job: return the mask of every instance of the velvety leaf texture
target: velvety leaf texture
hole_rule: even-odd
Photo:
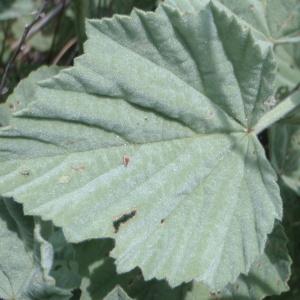
[[[220,4],[227,8],[232,12],[243,19],[253,30],[265,35],[270,43],[275,43],[282,38],[297,36],[300,26],[300,0],[290,0],[286,1],[278,0],[267,1],[261,0],[212,0],[216,4]],[[211,0],[165,0],[166,4],[171,5],[185,12],[193,12],[201,9],[207,5]]]
[[[243,299],[255,299],[260,300],[269,295],[278,295],[285,291],[289,290],[287,282],[289,279],[291,272],[291,259],[288,254],[287,245],[287,239],[281,226],[277,225],[272,233],[269,237],[264,255],[259,256],[251,267],[250,272],[246,275],[241,274],[236,283],[228,285],[222,293],[222,299],[234,299],[238,300]]]
[[[26,107],[30,102],[34,100],[35,93],[37,88],[37,82],[51,77],[57,74],[61,68],[54,66],[49,67],[43,66],[38,69],[30,73],[28,77],[21,81],[16,87],[13,92],[8,98],[6,102],[0,105],[0,123],[3,122],[3,126],[9,124],[9,120],[12,114]]]
[[[116,245],[111,254],[116,260],[118,272],[126,272],[139,266],[146,280],[153,278],[167,279],[172,287],[194,279],[204,282],[213,289],[221,289],[229,282],[234,282],[241,272],[247,273],[256,257],[263,253],[268,233],[272,231],[275,218],[281,219],[282,207],[275,175],[252,128],[268,109],[266,102],[273,93],[274,61],[271,52],[262,52],[249,31],[240,25],[238,21],[211,4],[196,14],[183,14],[167,5],[159,15],[135,10],[130,17],[117,16],[110,20],[88,22],[88,39],[83,56],[76,60],[75,66],[44,82],[36,93],[36,100],[14,115],[9,126],[0,131],[0,194],[13,197],[24,205],[26,214],[37,215],[62,227],[68,241],[77,242],[92,238],[109,237],[116,239]]]
[[[261,41],[267,42],[265,46],[278,46],[273,48],[276,55],[276,60],[278,64],[278,69],[276,81],[276,86],[279,87],[283,85],[292,89],[299,80],[299,70],[294,65],[293,59],[283,46],[277,45],[291,42],[296,39],[299,44],[300,24],[300,0],[289,0],[285,1],[279,0],[266,1],[262,0],[244,0],[240,1],[234,0],[212,0],[221,9],[225,10],[229,13],[239,17],[243,24],[251,29],[256,38]],[[210,0],[165,0],[166,4],[176,7],[184,12],[193,12],[201,10]]]
[[[297,49],[300,49],[300,45],[287,45],[285,46],[277,47],[275,48],[276,58],[278,65],[278,75],[277,77],[278,85],[290,87],[294,87],[299,81],[300,75],[300,67],[297,62],[296,59],[296,53]],[[300,97],[300,93],[298,92],[296,96]],[[300,28],[299,26],[299,30],[300,32]]]

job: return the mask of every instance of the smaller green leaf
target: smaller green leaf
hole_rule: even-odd
[[[74,289],[80,287],[81,279],[78,268],[78,264],[75,260],[75,253],[74,246],[66,241],[61,229],[56,228],[51,224],[53,228],[52,232],[49,236],[48,240],[51,244],[53,246],[55,258],[53,264],[51,275],[55,278],[57,286],[66,289]]]
[[[32,218],[24,217],[21,206],[9,199],[0,198],[0,241],[1,245],[0,256],[0,298],[4,299],[25,300],[47,299],[58,300],[67,300],[70,296],[70,292],[56,287],[54,278],[49,275],[53,260],[53,250],[50,244],[41,237],[39,225],[35,226]]]
[[[273,165],[285,183],[299,195],[300,195],[300,124],[295,124],[281,123],[274,126],[270,131],[271,156],[271,160]]]
[[[103,299],[105,300],[130,300],[133,299],[129,297],[126,293],[121,287],[118,286]]]
[[[7,126],[9,122],[9,119],[10,113],[7,107],[6,108],[3,104],[1,105],[0,103],[0,127],[5,126]]]
[[[78,265],[75,259],[75,251],[73,245],[69,243],[67,243],[61,229],[56,227],[50,222],[39,222],[41,229],[41,234],[47,242],[46,243],[48,244],[53,257],[51,265],[51,270],[49,267],[49,273],[55,280],[57,288],[58,287],[66,289],[75,289],[80,287],[81,279],[78,270]]]

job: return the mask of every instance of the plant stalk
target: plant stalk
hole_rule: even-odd
[[[291,44],[300,43],[300,34],[299,36],[289,37],[279,39],[274,42],[275,45],[287,44]]]
[[[300,105],[300,94],[298,98],[294,97],[293,98],[289,97],[280,103],[274,108],[264,115],[255,126],[253,130],[257,135],[270,126],[284,117],[298,106]]]

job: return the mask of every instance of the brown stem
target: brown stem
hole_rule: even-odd
[[[2,96],[7,92],[5,88],[6,83],[8,74],[10,69],[16,58],[20,52],[25,41],[30,31],[33,27],[43,16],[45,10],[48,4],[48,0],[44,0],[44,3],[37,13],[33,21],[29,24],[25,26],[25,29],[16,49],[14,51],[11,55],[7,64],[4,70],[0,84],[0,96]]]

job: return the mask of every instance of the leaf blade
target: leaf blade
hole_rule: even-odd
[[[113,255],[117,258],[118,270],[123,272],[140,265],[146,278],[166,278],[174,286],[195,278],[208,284],[214,289],[221,289],[229,282],[233,282],[241,272],[247,272],[257,255],[263,252],[268,233],[272,230],[275,218],[281,219],[281,202],[274,172],[268,163],[256,137],[248,131],[246,116],[254,120],[263,114],[264,109],[254,109],[257,102],[262,104],[271,91],[268,82],[265,86],[261,81],[273,82],[273,58],[264,53],[238,22],[211,5],[197,15],[184,16],[166,6],[166,15],[136,12],[130,17],[115,17],[112,21],[92,22],[89,31],[90,38],[86,45],[86,54],[77,60],[74,68],[63,71],[52,79],[42,83],[36,94],[36,100],[14,115],[11,129],[1,130],[1,194],[13,197],[24,204],[26,213],[50,219],[63,228],[68,240],[78,242],[89,238],[110,237],[117,239]],[[240,34],[240,40],[235,41],[241,50],[247,43],[249,59],[260,72],[252,72],[252,81],[263,86],[264,93],[257,97],[256,92],[248,97],[248,108],[246,113],[240,85],[249,82],[249,76],[242,76],[240,83],[236,80],[230,56],[226,57],[224,41],[216,31],[223,26]],[[205,72],[194,72],[201,77],[191,81],[187,71],[192,62],[194,71],[202,67]],[[251,240],[243,239],[243,224],[245,217],[248,221]],[[209,55],[210,64],[191,55],[199,48],[202,56]],[[212,34],[197,30],[202,21],[204,26],[208,21],[212,29]],[[157,31],[156,23],[162,25],[161,40],[153,40],[153,32]],[[253,186],[247,195],[242,193],[247,173],[251,177],[246,184]],[[193,42],[195,36],[198,40],[205,36],[207,41],[201,47]],[[174,63],[187,59],[190,63],[178,69]],[[177,49],[168,61],[167,54],[175,42]],[[142,26],[134,40],[136,23]],[[188,40],[185,44],[178,36],[178,31]],[[252,207],[264,207],[263,212],[253,211]],[[232,249],[238,258],[238,263],[233,262]],[[224,71],[218,68],[225,58]],[[120,220],[128,215],[132,217],[126,222]],[[265,60],[271,67],[263,70]],[[199,83],[207,81],[205,90]],[[137,48],[141,41],[147,47]],[[197,222],[202,230],[197,235]],[[176,228],[180,228],[182,234],[176,234]],[[239,215],[237,207],[241,207],[245,204]],[[115,222],[121,224],[116,231]],[[148,239],[145,245],[145,229]],[[228,235],[233,230],[237,235]],[[165,261],[158,264],[160,257]],[[103,55],[99,57],[99,49]]]

